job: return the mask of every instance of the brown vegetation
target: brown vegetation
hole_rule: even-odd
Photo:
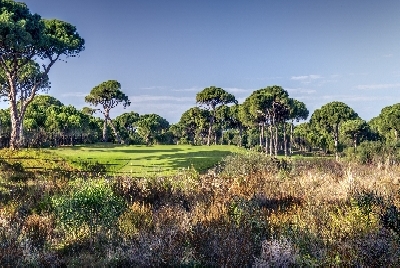
[[[292,265],[351,266],[398,266],[400,262],[400,201],[400,166],[377,167],[323,159],[276,160],[257,153],[249,153],[226,158],[222,166],[222,172],[216,176],[191,174],[184,174],[178,177],[152,178],[106,178],[115,195],[123,198],[126,208],[111,227],[95,226],[95,230],[85,223],[69,232],[62,228],[52,207],[51,196],[65,194],[72,188],[87,183],[77,179],[68,184],[61,179],[52,180],[48,187],[44,187],[43,178],[33,177],[21,183],[7,182],[7,178],[3,178],[1,188],[2,205],[0,211],[0,257],[2,265],[78,265],[102,266],[106,265],[155,266],[165,265],[212,266],[288,266]],[[15,198],[6,198],[8,192],[18,192]],[[90,181],[96,178],[85,178]]]

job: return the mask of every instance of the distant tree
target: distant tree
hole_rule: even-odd
[[[268,103],[263,95],[261,90],[254,91],[249,97],[248,96],[245,100],[239,107],[238,116],[239,114],[239,119],[246,127],[253,128],[257,127],[259,135],[259,145],[262,149],[264,146],[264,140],[265,136],[264,131],[265,127],[268,123],[266,111]],[[268,141],[265,144],[267,152],[268,150]],[[254,136],[254,131],[252,131],[252,136]],[[252,144],[252,142],[249,143]]]
[[[208,128],[209,120],[210,116],[210,111],[201,109],[197,107],[193,107],[185,111],[182,115],[178,124],[182,132],[182,136],[192,143],[192,144],[196,144],[196,142],[200,137],[202,133],[204,133],[205,129]]]
[[[229,124],[231,129],[237,129],[238,131],[238,140],[237,144],[238,146],[242,146],[243,137],[244,123],[241,121],[240,116],[240,106],[242,106],[238,104],[229,107]]]
[[[25,114],[24,123],[23,125],[27,128],[37,128],[39,127],[44,128],[46,123],[47,118],[47,114],[51,108],[56,107],[60,108],[65,105],[54,97],[49,95],[36,95],[31,102],[27,107]],[[25,121],[29,121],[32,123],[26,123]]]
[[[22,145],[24,139],[23,134],[23,130],[24,120],[26,112],[28,106],[32,101],[38,91],[43,90],[50,90],[50,84],[47,77],[43,78],[43,73],[41,72],[39,64],[38,64],[33,61],[29,61],[24,65],[22,65],[19,74],[18,79],[16,83],[16,94],[18,94],[18,99],[16,103],[17,112],[13,114],[15,115],[19,121],[19,132],[15,138],[17,139],[15,148],[16,148]],[[7,74],[4,69],[0,69],[0,83],[2,84],[1,93],[2,97],[6,100],[10,99],[9,95],[11,94]],[[31,90],[34,84],[38,79],[44,80],[37,88],[34,93]],[[12,107],[10,107],[10,111],[13,111]]]
[[[169,131],[173,136],[173,140],[174,144],[179,144],[179,141],[183,136],[184,131],[182,126],[178,124],[174,124],[170,126]]]
[[[268,151],[267,147],[269,146],[270,155],[272,156],[274,148],[274,154],[277,155],[278,147],[278,126],[279,124],[283,125],[285,121],[289,119],[289,97],[288,92],[281,87],[276,85],[255,91],[243,102],[240,113],[241,121],[242,121],[249,126],[256,125],[260,128],[260,146],[263,146],[264,142],[264,129],[267,125],[269,129],[269,144],[265,141],[266,151]]]
[[[290,135],[289,150],[289,154],[293,153],[292,152],[293,137],[293,133],[294,121],[307,120],[307,119],[309,115],[309,111],[304,103],[295,99],[290,98],[289,103],[289,119],[291,120],[290,129]],[[286,149],[285,152],[286,154]]]
[[[139,114],[133,111],[132,111],[128,113],[124,113],[116,117],[114,121],[115,122],[115,126],[122,139],[131,143],[135,143],[137,139],[136,124],[137,122],[140,118]]]
[[[342,123],[341,128],[341,132],[348,138],[352,140],[354,148],[355,151],[357,147],[357,143],[358,143],[360,138],[367,135],[368,133],[369,128],[367,123],[363,120],[359,119],[356,119],[352,120],[348,120]]]
[[[214,139],[217,144],[218,138],[219,136],[220,138],[220,142],[222,145],[223,141],[223,133],[230,129],[231,128],[230,115],[230,107],[228,106],[223,105],[216,108],[215,113],[214,134]]]
[[[0,109],[0,135],[7,133],[9,133],[11,129],[11,123],[10,114],[10,110],[8,109]]]
[[[218,126],[220,130],[221,134],[226,133],[225,137],[228,139],[229,143],[235,139],[235,143],[240,147],[242,143],[243,128],[243,124],[240,119],[239,112],[239,105],[237,104],[232,106],[221,106],[216,109],[216,115]]]
[[[209,127],[207,141],[207,145],[210,145],[210,142],[213,125],[215,121],[215,115],[216,117],[215,111],[217,106],[232,103],[236,103],[235,97],[227,92],[221,88],[216,88],[215,86],[211,86],[208,88],[206,88],[198,93],[197,92],[196,99],[196,103],[204,105],[210,110],[211,114],[209,122]],[[216,143],[216,141],[213,142]]]
[[[123,106],[125,108],[131,104],[127,96],[121,91],[121,87],[120,83],[115,80],[109,80],[102,83],[93,88],[88,96],[85,97],[85,101],[96,107],[101,104],[102,109],[96,109],[104,115],[105,119],[103,127],[103,141],[107,141],[107,124],[109,124],[113,130],[115,136],[120,144],[120,139],[117,131],[115,128],[109,115],[111,109],[116,108],[120,102]]]
[[[378,116],[372,119],[369,123],[372,129],[379,133],[387,142],[394,140],[396,143],[399,139],[400,127],[400,103],[399,103],[389,106],[383,108]]]
[[[306,146],[307,145],[311,145],[312,143],[312,138],[308,135],[313,132],[312,131],[311,126],[309,122],[304,122],[294,127],[294,129],[293,133],[296,137],[297,138],[293,139],[293,144],[295,144],[299,147],[300,151],[304,151]]]
[[[90,107],[83,107],[81,110],[82,113],[88,115],[94,115],[96,111],[97,110]]]
[[[20,143],[21,125],[23,121],[27,105],[31,102],[38,91],[48,88],[48,74],[51,68],[63,55],[67,57],[74,57],[84,50],[84,41],[77,32],[75,27],[66,22],[55,20],[44,20],[37,14],[32,14],[29,10],[26,4],[17,2],[10,0],[0,0],[0,68],[2,73],[1,90],[1,94],[10,103],[10,114],[12,127],[10,145],[11,149],[17,149]],[[34,62],[36,60],[40,61],[40,65]],[[19,101],[20,107],[17,106]]]
[[[149,146],[154,138],[158,141],[158,135],[159,135],[168,130],[169,126],[169,122],[167,120],[160,116],[156,114],[144,114],[146,115],[141,115],[136,123],[135,123],[137,127],[138,132],[143,138],[148,146]]]
[[[338,152],[339,138],[340,124],[348,120],[360,119],[356,112],[346,104],[342,102],[338,102],[334,101],[336,102],[331,102],[323,106],[319,109],[315,110],[311,117],[310,123],[318,130],[325,130],[332,135],[334,142],[335,151],[336,159],[340,158],[339,157]]]
[[[77,109],[71,105],[66,106],[51,106],[47,109],[46,114],[46,119],[43,127],[42,122],[36,126],[39,128],[45,127],[48,132],[54,132],[54,131],[66,133],[81,133],[89,130],[90,122],[90,117]]]

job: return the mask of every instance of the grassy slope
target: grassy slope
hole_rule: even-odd
[[[94,163],[106,164],[109,171],[134,173],[135,175],[153,173],[161,174],[166,174],[183,169],[191,168],[192,167],[198,171],[203,171],[215,165],[224,157],[231,153],[240,150],[234,146],[203,146],[177,145],[141,146],[105,145],[93,145],[88,146],[62,147],[50,150],[61,157],[67,159],[76,166],[81,166],[86,161]]]

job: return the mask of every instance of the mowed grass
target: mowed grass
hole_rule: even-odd
[[[135,175],[171,175],[183,170],[194,169],[199,172],[203,172],[208,169],[214,166],[224,157],[234,152],[241,150],[235,146],[218,145],[208,146],[174,145],[159,145],[149,146],[133,145],[129,146],[123,145],[100,144],[95,145],[67,147],[62,147],[49,149],[58,156],[67,160],[75,167],[82,168],[88,164],[101,164],[106,165],[108,171],[112,173],[130,173]]]

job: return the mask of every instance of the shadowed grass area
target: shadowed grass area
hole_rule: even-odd
[[[105,144],[102,146],[98,144],[91,146],[85,146],[63,147],[53,149],[49,149],[58,156],[66,159],[74,166],[82,168],[89,163],[92,164],[96,163],[106,165],[109,172],[114,172],[131,173],[135,175],[147,175],[151,174],[160,175],[168,175],[184,169],[194,169],[200,172],[204,171],[216,165],[220,160],[233,152],[237,152],[241,150],[234,146],[222,146],[218,145],[214,146],[168,145],[142,146],[138,145],[130,146]]]

